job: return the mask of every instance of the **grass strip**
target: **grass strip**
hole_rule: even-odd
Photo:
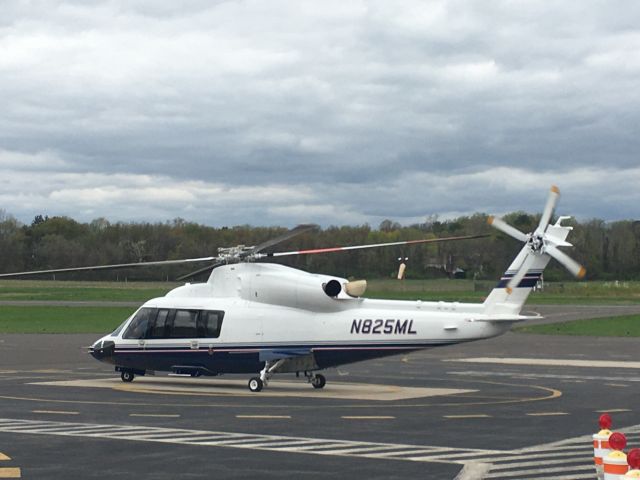
[[[38,306],[22,307],[2,306],[0,310],[0,333],[108,333],[112,331],[135,311],[135,308],[119,307],[56,307]]]
[[[595,336],[622,337],[640,337],[640,315],[629,315],[627,316],[608,317],[583,320],[577,320],[559,323],[525,326],[515,328],[514,331],[521,333],[528,333],[554,335]]]

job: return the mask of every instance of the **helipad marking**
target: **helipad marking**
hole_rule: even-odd
[[[476,392],[479,390],[465,389],[409,387],[374,384],[330,382],[323,390],[311,389],[307,384],[299,382],[271,381],[268,388],[260,392],[260,396],[275,397],[306,397],[378,401],[391,401],[442,396],[457,395]],[[131,392],[175,395],[212,396],[228,395],[255,396],[255,394],[248,391],[245,380],[213,379],[184,380],[171,377],[160,377],[158,378],[138,378],[130,384],[125,384],[116,378],[100,379],[85,379],[29,383],[33,385],[72,387],[108,388]]]
[[[0,468],[0,478],[21,478],[21,472],[20,468],[8,467],[2,467],[4,468]]]
[[[452,359],[445,359],[441,361],[448,362],[479,363],[536,366],[554,366],[590,368],[640,369],[640,362],[626,361],[590,360],[552,359],[524,358],[505,358],[483,357],[476,357],[474,358]]]

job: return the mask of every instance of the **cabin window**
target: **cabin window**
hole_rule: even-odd
[[[198,310],[176,310],[171,330],[169,336],[171,338],[197,338],[196,321],[198,314]]]
[[[150,330],[150,334],[149,338],[166,338],[168,333],[169,325],[169,316],[170,310],[166,309],[159,309],[156,316],[155,320],[152,324]]]
[[[155,315],[155,309],[147,308],[142,308],[137,312],[123,336],[124,339],[142,339],[146,338],[149,322],[152,317],[152,314]]]
[[[202,310],[198,318],[198,329],[197,333],[199,338],[219,338],[224,312],[220,311],[212,311]]]
[[[137,313],[124,334],[123,339],[145,339],[194,338],[219,338],[224,315],[222,311],[175,309],[165,309],[143,308]]]

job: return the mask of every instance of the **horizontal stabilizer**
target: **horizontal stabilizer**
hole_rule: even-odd
[[[519,322],[529,320],[538,320],[544,318],[540,315],[503,315],[497,314],[471,318],[467,321],[474,322]]]

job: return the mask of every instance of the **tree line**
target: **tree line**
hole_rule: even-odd
[[[255,227],[247,225],[217,228],[186,221],[180,218],[162,223],[112,223],[103,217],[84,224],[68,217],[37,215],[30,224],[23,224],[10,214],[0,210],[0,272],[7,272],[191,258],[216,255],[218,247],[242,245],[255,245],[284,233],[288,229],[279,227]],[[493,279],[503,273],[521,247],[518,242],[489,227],[484,213],[441,221],[435,216],[427,218],[424,223],[402,226],[391,220],[385,220],[376,228],[366,225],[320,228],[294,238],[271,249],[275,251],[283,251],[466,235],[489,234],[487,238],[405,247],[393,247],[316,255],[285,257],[279,262],[308,271],[357,278],[382,278],[395,276],[400,260],[407,262],[407,278],[434,278],[449,275],[456,269],[463,269],[468,278]],[[566,223],[575,227],[568,239],[575,247],[569,251],[571,256],[586,266],[588,280],[627,280],[640,279],[640,221],[607,222],[594,219],[580,222],[573,220]],[[57,274],[56,279],[119,280],[171,280],[196,268],[192,266],[150,267],[112,271]],[[522,232],[532,232],[536,227],[540,216],[515,211],[503,218]],[[544,276],[549,280],[562,280],[570,277],[553,261]]]

